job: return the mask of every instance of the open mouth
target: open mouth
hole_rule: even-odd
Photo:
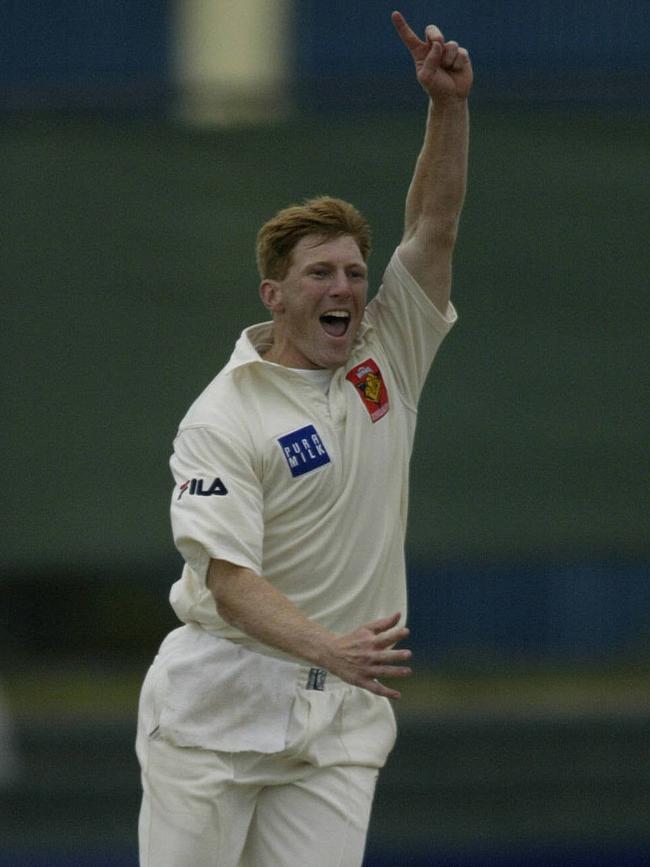
[[[350,322],[350,313],[347,311],[341,311],[335,310],[327,313],[320,316],[319,320],[323,329],[329,336],[336,337],[341,337],[345,335],[348,329]]]

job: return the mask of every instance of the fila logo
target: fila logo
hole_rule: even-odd
[[[190,495],[206,496],[224,496],[229,492],[221,479],[217,476],[208,489],[204,491],[204,483],[203,479],[198,479],[194,478],[183,483],[180,487],[179,494],[177,500],[180,500],[184,493],[188,490]]]

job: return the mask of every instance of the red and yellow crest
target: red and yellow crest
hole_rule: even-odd
[[[374,360],[369,359],[356,366],[346,374],[346,379],[354,385],[369,413],[373,423],[377,421],[387,413],[389,408],[388,392],[380,370]]]

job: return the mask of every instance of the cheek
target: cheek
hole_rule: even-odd
[[[295,336],[301,335],[308,339],[311,335],[318,334],[317,329],[320,329],[320,324],[312,306],[304,304],[294,305],[291,309],[287,311],[286,320]]]

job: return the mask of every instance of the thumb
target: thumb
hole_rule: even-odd
[[[441,31],[436,25],[431,24],[426,26],[425,30],[425,34],[426,38],[429,43],[438,42],[442,45],[444,44],[444,39],[443,35]]]

